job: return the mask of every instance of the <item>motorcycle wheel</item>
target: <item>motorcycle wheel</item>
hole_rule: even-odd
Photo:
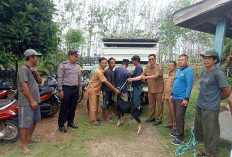
[[[81,95],[79,95],[78,103],[80,103],[82,100],[84,96],[84,92],[83,89]]]
[[[6,120],[2,123],[5,123],[2,125],[4,125],[6,129],[5,136],[4,135],[3,140],[5,140],[11,142],[15,142],[19,139],[20,133],[19,129],[18,124],[15,120]]]
[[[49,100],[48,102],[51,106],[51,107],[47,113],[47,114],[42,117],[51,117],[55,114],[56,114],[59,108],[59,103],[57,101],[53,100]]]

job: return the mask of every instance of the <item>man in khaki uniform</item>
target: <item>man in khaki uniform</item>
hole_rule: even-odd
[[[176,71],[176,65],[177,65],[175,61],[170,61],[168,65],[168,69],[169,71],[164,77],[164,88],[162,97],[162,101],[165,101],[166,105],[166,112],[168,124],[164,125],[165,128],[173,128],[173,131],[176,130],[176,122],[174,112],[173,106],[173,102],[169,101],[169,98],[171,94],[173,85],[175,79]]]
[[[103,57],[99,59],[99,66],[95,71],[89,84],[87,88],[89,100],[89,117],[93,125],[100,126],[100,122],[98,120],[97,122],[97,117],[99,105],[99,99],[101,92],[102,83],[106,84],[107,86],[115,92],[115,94],[119,94],[121,92],[115,88],[114,88],[112,84],[108,82],[104,75],[104,69],[107,65],[107,59]]]
[[[134,78],[132,78],[128,79],[129,82],[143,79],[147,79],[148,85],[148,90],[149,108],[149,117],[146,121],[146,122],[150,122],[154,121],[154,124],[152,125],[158,125],[162,123],[162,116],[163,104],[161,100],[162,95],[164,86],[163,75],[163,70],[162,66],[157,63],[156,62],[156,55],[154,54],[150,54],[149,57],[149,61],[150,65],[147,66],[141,75]],[[158,107],[158,112],[155,121],[155,118],[156,102]]]

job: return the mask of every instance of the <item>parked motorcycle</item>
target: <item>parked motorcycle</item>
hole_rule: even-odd
[[[18,111],[18,107],[15,105],[14,104],[16,100],[14,99],[15,100],[4,99],[0,99],[0,139],[2,139],[7,141],[14,142],[18,140],[20,133],[18,125],[18,119],[17,121]]]
[[[59,108],[60,101],[58,95],[57,97],[56,90],[54,88],[50,87],[43,86],[45,87],[39,87],[40,93],[40,97],[41,103],[39,104],[41,112],[41,116],[44,117],[50,117],[57,113],[57,112]]]
[[[84,78],[82,82],[82,91],[81,95],[79,95],[78,103],[80,103],[82,100],[84,96],[85,91],[86,93],[86,88],[88,85],[88,81],[87,83],[86,78]]]
[[[39,105],[41,112],[41,116],[44,117],[50,117],[57,113],[57,112],[59,108],[60,101],[59,98],[56,93],[56,90],[52,87],[42,86],[44,87],[39,87],[40,97],[41,102]],[[1,79],[0,80],[0,93],[1,91],[0,99],[6,99],[7,97],[7,93],[8,91],[13,89],[13,87],[8,84],[5,80]],[[14,91],[16,94],[14,98],[17,100],[18,100],[18,93],[15,91]],[[5,86],[2,86],[3,85]]]
[[[3,79],[1,77],[0,80],[0,99],[7,99],[7,95],[8,91],[13,89],[13,87]]]
[[[44,86],[47,86],[52,87],[56,89],[57,89],[57,84],[58,86],[57,79],[56,75],[49,75],[48,77],[47,75],[46,81],[45,79]],[[82,92],[80,96],[79,97],[78,102],[79,104],[82,100],[84,96],[84,94],[86,90],[86,88],[88,84],[85,77],[84,77],[82,82],[83,84],[82,88]]]

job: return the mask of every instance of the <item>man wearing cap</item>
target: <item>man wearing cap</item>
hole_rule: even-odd
[[[216,64],[220,62],[219,58],[217,54],[214,50],[209,50],[204,53],[206,54],[200,54],[203,58],[203,63],[206,69],[201,73],[200,80],[200,87],[197,102],[197,106],[195,116],[194,129],[196,140],[205,142],[204,143],[205,148],[201,151],[198,151],[193,154],[196,156],[210,156],[217,157],[219,152],[220,129],[219,122],[219,112],[220,104],[221,100],[227,98],[230,94],[230,90],[228,82],[226,77],[224,73],[216,67]]]
[[[79,127],[74,123],[75,112],[79,95],[81,95],[82,91],[82,79],[80,66],[77,62],[78,58],[78,51],[72,49],[68,51],[68,61],[66,61],[60,64],[58,68],[58,79],[57,77],[58,83],[59,96],[61,99],[61,106],[58,121],[59,130],[64,133],[68,132],[64,125],[67,121],[68,122],[67,126],[76,129]]]
[[[141,75],[134,78],[131,78],[127,80],[130,82],[140,80],[142,79],[147,80],[148,84],[148,90],[149,108],[149,118],[144,122],[153,122],[154,120],[154,124],[152,125],[156,126],[162,123],[162,116],[163,108],[163,104],[161,100],[163,90],[164,86],[163,75],[163,69],[161,65],[157,63],[156,62],[156,55],[154,54],[150,54],[148,57],[150,65],[149,65],[146,67]],[[156,104],[158,108],[158,112],[157,115],[155,120]]]
[[[121,97],[124,101],[128,101],[127,86],[127,85],[123,83],[126,83],[127,79],[131,77],[132,76],[131,72],[127,69],[129,62],[129,60],[127,59],[123,59],[122,64],[122,66],[120,67],[116,67],[115,70],[115,87],[117,88],[121,88],[123,85],[123,88],[121,90]],[[116,102],[117,102],[116,98],[115,101]]]
[[[39,123],[41,119],[40,109],[38,105],[40,102],[40,97],[38,85],[42,84],[42,80],[37,70],[34,66],[35,66],[38,60],[38,56],[41,56],[36,51],[32,49],[29,49],[24,52],[24,55],[26,59],[26,63],[19,68],[17,76],[18,96],[18,102],[19,100],[18,107],[19,105],[18,118],[20,130],[21,144],[21,148],[20,150],[23,154],[28,155],[32,154],[32,153],[28,147],[28,144],[36,141],[36,139],[33,139],[32,136],[36,126],[36,123]]]

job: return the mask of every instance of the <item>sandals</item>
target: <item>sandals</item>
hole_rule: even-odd
[[[203,151],[197,151],[193,153],[193,156],[211,156],[211,155],[206,153]]]
[[[112,120],[106,122],[109,122],[107,123],[113,124],[115,122]]]
[[[35,144],[40,142],[40,139],[36,138],[35,139],[31,139],[33,140],[27,143],[29,144]]]
[[[32,155],[33,154],[31,150],[29,149],[25,150],[20,150],[20,153],[24,155]]]

